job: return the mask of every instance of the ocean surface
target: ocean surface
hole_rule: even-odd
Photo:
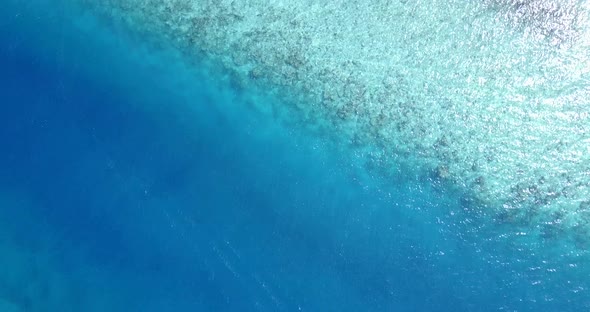
[[[171,47],[160,45],[58,0],[7,1],[0,12],[0,312],[29,311],[586,311],[590,309],[590,264],[585,246],[574,246],[569,240],[528,238],[510,225],[489,224],[486,218],[463,212],[475,208],[456,191],[402,171],[397,177],[383,176],[365,170],[358,154],[328,138],[334,134],[317,134],[296,123],[283,123],[271,113],[255,109],[276,98],[253,95],[232,83],[225,71],[206,59],[187,61]]]

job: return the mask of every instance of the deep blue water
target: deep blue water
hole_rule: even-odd
[[[12,0],[0,14],[0,227],[0,308],[9,311],[506,311],[577,311],[588,307],[587,274],[582,258],[567,253],[569,245],[558,251],[533,243],[495,240],[504,229],[491,229],[480,223],[474,232],[460,211],[466,208],[452,191],[439,190],[421,179],[404,179],[385,184],[382,177],[364,176],[354,154],[347,155],[320,136],[306,133],[294,125],[281,125],[269,116],[248,108],[248,102],[218,73],[203,69],[206,65],[197,59],[190,68],[164,47],[155,47],[111,25],[104,25],[87,15],[73,23],[67,16],[78,12],[43,0],[24,3]]]

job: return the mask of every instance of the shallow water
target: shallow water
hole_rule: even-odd
[[[366,172],[354,152],[333,144],[327,137],[302,130],[304,125],[279,123],[272,115],[253,108],[275,99],[235,89],[225,73],[206,59],[187,64],[178,53],[84,14],[69,6],[40,0],[24,3],[12,0],[1,13],[0,40],[0,117],[0,144],[0,308],[7,311],[460,311],[581,311],[590,307],[588,258],[584,249],[552,240],[543,241],[518,235],[520,229],[490,223],[464,210],[476,209],[451,190],[401,173],[399,179],[388,179]]]

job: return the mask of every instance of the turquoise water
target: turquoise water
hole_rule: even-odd
[[[194,59],[190,64],[174,49],[81,12],[71,6],[38,0],[29,2],[9,1],[1,13],[0,55],[0,141],[0,311],[516,311],[582,311],[590,308],[588,255],[585,248],[562,238],[559,232],[543,240],[525,235],[517,225],[492,223],[474,202],[454,189],[405,170],[396,176],[382,176],[363,167],[365,154],[350,149],[329,138],[337,134],[310,132],[302,122],[283,123],[270,111],[258,109],[277,105],[278,99],[236,86],[230,74],[209,59]]]

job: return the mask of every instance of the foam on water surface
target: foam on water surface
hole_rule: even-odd
[[[370,2],[342,1],[324,5],[312,2],[252,1],[241,4],[229,1],[88,1],[11,3],[5,23],[19,30],[4,37],[10,77],[1,92],[14,103],[30,103],[19,110],[3,106],[3,116],[13,116],[3,125],[7,129],[2,184],[8,199],[1,202],[6,218],[26,229],[43,219],[36,232],[6,230],[39,242],[14,239],[1,246],[11,269],[30,270],[30,262],[9,260],[34,257],[39,264],[33,270],[45,286],[32,289],[25,299],[17,293],[28,286],[28,272],[11,279],[14,283],[0,287],[0,303],[9,309],[52,310],[61,305],[67,310],[163,310],[236,310],[465,311],[577,311],[589,308],[585,227],[571,227],[584,213],[585,180],[583,167],[587,81],[583,9],[571,24],[577,30],[563,35],[537,23],[532,29],[515,15],[497,15],[510,10],[513,2]],[[517,206],[551,191],[556,185],[568,188],[558,198],[498,215],[499,203]],[[546,175],[543,186],[529,186],[536,173]],[[546,172],[568,172],[571,185]],[[92,5],[95,11],[80,16],[79,3]],[[554,137],[565,141],[541,154]],[[120,19],[131,28],[121,32]],[[543,154],[558,158],[549,164]],[[567,228],[561,223],[576,218]]]

